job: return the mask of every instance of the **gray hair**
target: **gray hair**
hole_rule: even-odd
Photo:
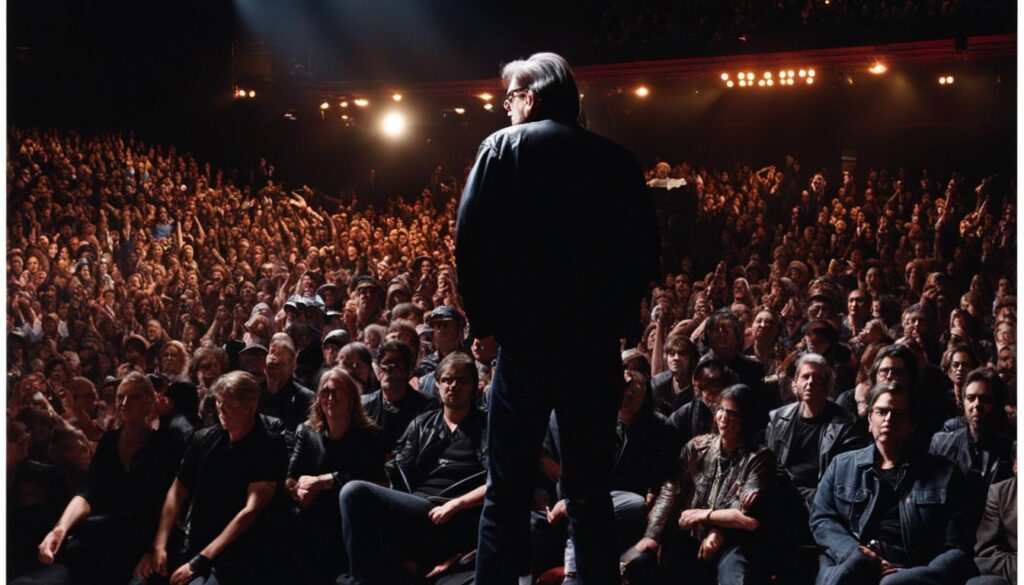
[[[833,369],[824,357],[816,353],[805,353],[799,357],[795,365],[794,374],[794,382],[798,376],[802,367],[806,364],[814,364],[819,366],[824,372],[826,387],[828,392],[831,393],[833,389],[835,375]]]
[[[564,123],[575,125],[579,124],[580,110],[579,90],[568,62],[562,57],[554,53],[542,52],[531,55],[528,59],[512,61],[502,68],[501,78],[507,88],[515,81],[522,87],[528,88],[534,95],[537,105],[538,119],[549,119]]]

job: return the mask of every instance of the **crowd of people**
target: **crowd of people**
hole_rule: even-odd
[[[470,578],[486,473],[488,389],[498,349],[492,339],[469,339],[452,256],[458,188],[429,186],[415,199],[392,198],[381,209],[348,203],[327,211],[309,186],[290,191],[263,160],[250,176],[221,172],[187,154],[119,135],[84,137],[68,131],[8,129],[8,524],[8,579],[15,583],[334,583],[464,582]],[[1016,414],[1015,185],[996,176],[972,181],[955,173],[878,168],[830,177],[788,155],[775,166],[716,169],[660,162],[646,176],[663,235],[662,277],[636,312],[637,338],[622,341],[623,392],[614,453],[614,508],[624,576],[632,584],[696,581],[813,583],[1013,583],[1016,579]],[[575,553],[562,496],[558,425],[553,419],[537,475],[530,547],[532,575],[545,582],[575,582]],[[551,314],[549,336],[572,337]],[[559,294],[557,282],[538,282],[537,294]]]

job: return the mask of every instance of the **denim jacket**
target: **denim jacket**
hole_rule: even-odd
[[[913,566],[928,565],[941,569],[945,566],[951,567],[967,558],[963,550],[965,543],[962,523],[964,512],[961,473],[948,461],[925,453],[912,451],[905,454],[909,469],[898,495],[904,546]],[[864,533],[869,523],[878,498],[878,485],[881,480],[875,466],[876,448],[873,444],[862,449],[838,455],[828,467],[820,483],[810,515],[810,526],[817,544],[823,548],[833,564],[839,565],[868,540]]]

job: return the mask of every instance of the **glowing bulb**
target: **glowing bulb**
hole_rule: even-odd
[[[342,120],[348,120],[349,118],[350,117],[346,114],[343,114],[341,117]]]
[[[254,90],[250,90],[248,95],[249,95],[250,98],[254,98],[256,96],[256,92]]]
[[[787,76],[790,78],[794,77],[795,74],[793,70],[788,70],[787,72]]]
[[[722,73],[721,76],[720,76],[723,81],[728,81],[730,76],[729,75],[728,73]]]
[[[329,103],[325,101],[319,105],[321,110],[326,110],[330,108]]]
[[[815,71],[813,68],[807,71],[807,75],[810,77],[814,77],[816,72]]]
[[[245,97],[246,93],[245,90],[241,89],[237,89],[235,93],[236,97]]]
[[[493,104],[489,103],[484,104],[484,109],[489,111],[493,110]]]
[[[875,61],[868,70],[873,74],[878,75],[884,74],[887,70],[887,66],[880,61]]]
[[[349,102],[347,101],[343,101],[339,103],[340,107],[345,108],[349,107]]]
[[[945,85],[946,83],[946,77],[940,77],[938,80],[939,84],[941,85]]]
[[[780,78],[784,78],[786,77],[786,73],[784,70],[780,70],[778,76]]]
[[[763,75],[764,78],[767,79],[771,79],[772,77],[772,73],[768,71],[765,71]]]
[[[801,77],[802,78],[807,76],[807,71],[803,69],[800,69],[798,73],[799,77]]]
[[[369,105],[369,101],[367,99],[363,98],[358,98],[360,99],[355,99],[353,103],[357,106],[360,107],[365,107]]]
[[[751,72],[747,72],[747,78],[748,80],[752,80],[755,78],[753,73]]]
[[[774,85],[774,81],[772,79],[768,79],[766,82],[766,85],[770,87]]]
[[[810,85],[814,83],[814,78],[807,78],[806,81],[807,84]]]
[[[649,89],[644,86],[640,86],[634,92],[637,97],[644,98],[650,94]]]
[[[766,83],[765,80],[760,80],[758,83],[758,84],[760,87],[764,87]]]
[[[740,80],[739,82],[739,86],[741,87],[745,87],[747,84],[745,80]]]
[[[454,108],[454,112],[459,115],[463,115],[465,112],[466,111],[465,108],[457,107],[458,108]]]
[[[382,117],[381,128],[385,135],[391,137],[398,137],[404,133],[407,125],[406,117],[397,112],[392,112]]]
[[[726,82],[727,87],[731,88],[734,87],[734,82],[730,80]]]
[[[489,101],[493,99],[493,96],[489,93],[485,92],[478,95],[478,97],[484,101]]]
[[[396,93],[392,95],[392,99],[397,102],[401,101],[403,98],[402,94],[398,93]]]
[[[948,76],[947,79],[947,84],[951,84],[954,82],[954,78],[952,76]]]

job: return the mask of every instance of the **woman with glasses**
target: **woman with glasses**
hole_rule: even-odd
[[[295,502],[302,542],[298,550],[303,559],[301,566],[310,567],[306,583],[329,583],[347,568],[347,560],[340,552],[344,551],[338,502],[338,494],[342,486],[351,479],[383,482],[386,449],[376,425],[368,419],[362,408],[358,387],[354,379],[341,368],[336,367],[325,372],[321,378],[307,421],[299,425],[284,487]]]
[[[646,534],[627,555],[638,555],[626,567],[626,578],[634,585],[649,583],[746,583],[767,581],[767,563],[759,551],[764,549],[758,529],[765,499],[760,495],[771,489],[774,482],[776,463],[772,453],[758,443],[764,421],[757,393],[746,385],[736,384],[722,392],[714,417],[718,433],[698,436],[689,442],[683,450],[673,477],[663,484],[648,518]]]

